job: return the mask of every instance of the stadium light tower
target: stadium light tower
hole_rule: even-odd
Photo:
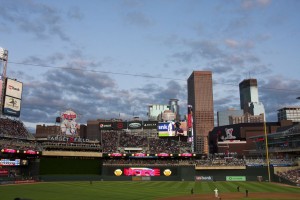
[[[1,77],[3,81],[6,77],[7,62],[8,58],[8,50],[4,49],[5,48],[0,47],[0,59],[3,63],[3,69],[2,75]]]
[[[8,50],[4,49],[5,48],[0,47],[0,59],[1,63],[0,68],[1,70],[1,65],[3,65],[3,70],[4,71],[0,72],[0,117],[2,114],[2,109],[3,105],[2,107],[4,100],[4,89],[6,77],[7,62],[8,58]]]

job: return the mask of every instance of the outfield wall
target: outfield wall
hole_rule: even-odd
[[[102,166],[102,179],[105,181],[149,181],[194,181],[195,173],[195,169],[194,165],[186,166],[164,165],[146,165],[142,166],[122,165],[111,165],[107,166]]]
[[[247,167],[244,169],[221,169],[223,168],[218,169],[202,170],[197,170],[196,173],[196,177],[206,177],[206,178],[210,177],[214,181],[237,181],[241,180],[250,181],[268,181],[268,167],[260,166],[256,166],[258,167]],[[272,180],[274,176],[274,168],[272,167],[270,168],[270,172],[271,180]]]
[[[136,168],[136,166],[116,165],[114,166],[103,166],[102,171],[102,176],[103,180],[117,181],[121,181],[126,180],[126,181],[135,180],[168,181],[231,181],[268,181],[268,168],[260,166],[258,167],[245,167],[242,169],[232,169],[216,168],[207,170],[196,170],[194,165],[188,166],[165,166],[149,165]],[[140,176],[140,172],[136,175],[132,175],[132,172],[130,177],[124,173],[131,167],[135,170],[157,170],[160,172],[158,176],[151,176],[147,178],[141,179],[135,177]],[[270,167],[270,172],[271,180],[273,179],[274,169]],[[165,174],[165,170],[168,170],[172,172],[169,176]],[[120,174],[116,175],[119,170]]]
[[[146,165],[132,165],[128,164],[122,165],[103,165],[102,160],[97,158],[89,159],[62,157],[41,157],[39,164],[39,176],[41,180],[48,181],[55,181],[64,180],[68,181],[75,180],[87,181],[91,180],[114,181],[268,181],[268,168],[262,166],[238,168],[234,169],[220,168],[208,169],[196,167],[193,165]],[[274,169],[272,166],[270,169],[271,180],[274,180]]]
[[[69,181],[75,180],[79,181],[88,180],[101,180],[101,172],[102,160],[96,158],[92,158],[68,157],[41,157],[39,163],[39,179],[43,181],[58,181],[62,180]]]

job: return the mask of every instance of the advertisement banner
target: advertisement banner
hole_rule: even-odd
[[[131,156],[136,157],[145,157],[149,156],[149,154],[141,153],[134,153],[136,154],[132,154]]]
[[[21,104],[21,100],[13,97],[7,96],[5,96],[3,111],[4,114],[16,117],[19,117],[20,116]]]
[[[188,153],[181,153],[183,154],[178,154],[179,157],[191,157],[196,156],[196,154]]]
[[[110,153],[112,154],[108,154],[108,156],[113,157],[121,157],[126,155],[127,154],[117,153]]]
[[[6,169],[1,169],[0,167],[0,176],[8,176],[9,175],[9,171]]]
[[[246,176],[226,176],[226,181],[246,181]]]
[[[188,122],[187,124],[188,128],[192,128],[193,126],[192,110],[192,106],[190,105],[188,107],[188,112],[187,110],[188,113],[187,123]]]
[[[195,181],[213,181],[213,176],[195,176]]]
[[[163,157],[169,157],[171,155],[167,153],[159,153],[155,155],[158,155],[156,156]]]
[[[27,154],[34,155],[39,154],[39,151],[30,150],[26,150],[22,152],[25,154]]]
[[[132,122],[128,122],[128,129],[142,129],[143,125],[142,127],[142,122],[140,121],[130,121]]]
[[[11,160],[9,159],[0,159],[0,166],[19,166],[20,164],[20,159]]]
[[[113,129],[116,130],[120,130],[127,129],[127,122],[113,122]]]
[[[11,149],[2,149],[1,152],[8,153],[19,153],[19,150]]]
[[[61,113],[61,133],[67,135],[77,135],[79,131],[80,125],[76,122],[77,116],[77,115],[74,111],[70,110],[64,111],[66,112]]]
[[[142,181],[142,177],[138,177],[134,176],[132,177],[132,181]]]
[[[102,130],[112,130],[113,128],[113,122],[99,122],[99,129]]]
[[[157,129],[158,121],[144,121],[143,124],[143,129]]]
[[[14,80],[7,78],[6,81],[6,95],[9,96],[14,97],[20,99],[21,99],[22,95],[22,88],[23,84],[22,83],[15,80]]]

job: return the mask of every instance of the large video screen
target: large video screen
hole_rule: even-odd
[[[162,122],[158,123],[158,136],[160,137],[164,137],[181,136],[187,136],[187,122]]]
[[[240,131],[238,127],[233,127],[231,128],[226,128],[218,130],[217,131],[217,136],[218,144],[223,144],[242,143],[246,143],[246,140],[240,140],[242,139],[240,135]]]
[[[152,176],[176,176],[177,174],[177,168],[173,167],[142,167],[136,166],[138,167],[109,167],[108,172],[109,174],[107,175],[120,176],[139,176],[143,177]]]
[[[131,167],[127,168],[124,168],[124,175],[127,176],[160,176],[160,169],[156,168],[137,167]]]

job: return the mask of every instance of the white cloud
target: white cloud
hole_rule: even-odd
[[[258,7],[265,7],[271,4],[271,0],[244,0],[243,2],[242,0],[241,6],[243,9],[248,10]]]
[[[266,6],[270,4],[271,4],[271,0],[258,0],[256,1],[258,5],[262,6]]]
[[[235,48],[239,46],[239,43],[235,40],[231,39],[227,39],[226,38],[225,43],[228,47]]]

